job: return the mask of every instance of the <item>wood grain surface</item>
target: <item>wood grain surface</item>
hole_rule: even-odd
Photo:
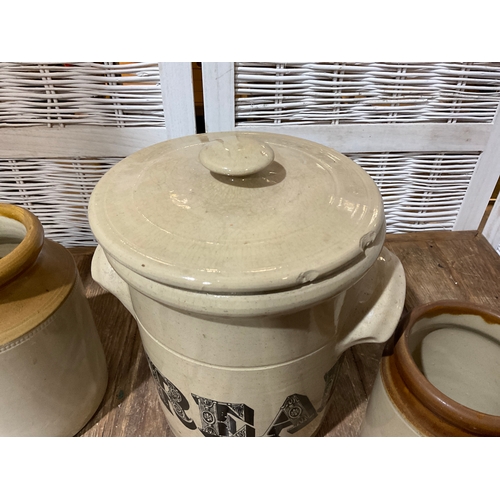
[[[89,271],[94,248],[71,249],[77,263],[104,348],[108,365],[109,375],[108,388],[99,409],[90,421],[77,436],[173,436],[159,403],[154,383],[150,374],[135,321],[118,300],[92,280]],[[387,236],[386,247],[398,256],[404,266],[407,282],[407,288],[405,308],[408,310],[420,304],[446,299],[459,299],[485,305],[499,312],[500,282],[500,258],[482,235],[476,232],[448,232],[426,231],[422,232]],[[337,436],[358,436],[368,399],[378,368],[384,345],[364,344],[355,346],[347,351],[326,417],[317,435],[326,437]]]

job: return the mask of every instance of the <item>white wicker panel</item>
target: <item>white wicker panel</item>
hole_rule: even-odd
[[[344,63],[284,63],[280,62],[256,63],[204,63],[204,100],[207,131],[237,130],[288,134],[322,143],[354,158],[366,169],[379,185],[385,200],[389,232],[401,232],[430,229],[470,230],[478,228],[500,167],[498,160],[500,124],[497,117],[500,100],[500,63]]]
[[[387,232],[393,233],[431,229],[451,229],[478,159],[479,153],[464,154],[442,153],[435,154],[407,153],[381,153],[377,154],[352,154],[348,155],[370,174],[378,186],[383,196],[387,222]],[[0,160],[0,202],[20,205],[30,210],[39,217],[45,229],[46,236],[67,246],[94,245],[95,241],[88,225],[87,210],[89,197],[96,183],[107,170],[122,158],[97,159],[17,160]]]
[[[0,63],[0,127],[17,127],[38,125],[61,126],[70,124],[120,127],[165,126],[158,63],[71,62],[67,63]]]
[[[428,122],[433,123],[491,123],[500,99],[500,63],[272,63],[247,63],[239,62],[234,64],[235,94],[235,126],[242,124],[302,124],[404,123]]]
[[[461,205],[479,157],[479,153],[462,154],[448,153],[380,153],[378,154],[351,154],[347,155],[368,172],[380,189],[384,202],[388,233],[396,233],[425,230],[451,230]]]
[[[88,246],[96,244],[88,223],[87,212],[89,198],[96,183],[108,169],[118,162],[121,158],[98,158],[94,159],[47,159],[0,160],[0,202],[19,205],[29,210],[39,218],[44,228],[46,236],[68,247],[75,246]]]

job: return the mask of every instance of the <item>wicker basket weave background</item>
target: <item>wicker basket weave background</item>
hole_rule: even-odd
[[[493,121],[500,98],[500,63],[295,63],[235,63],[235,108],[237,125],[250,122],[264,124],[302,124],[403,123],[419,122],[434,123],[489,123]]]
[[[492,124],[500,102],[500,63],[234,63],[234,79],[231,90],[234,103],[234,129],[256,126],[275,127],[278,134],[282,126],[311,127],[318,125],[394,124]],[[0,131],[14,129],[27,136],[40,127],[80,130],[92,126],[98,130],[127,130],[133,133],[148,129],[165,129],[165,115],[158,63],[71,63],[0,63]],[[373,177],[384,198],[388,232],[400,232],[435,229],[452,230],[482,153],[479,149],[467,151],[463,150],[404,151],[352,150],[346,153]],[[111,146],[107,154],[78,155],[0,157],[0,201],[25,206],[41,219],[47,236],[68,246],[96,244],[86,219],[88,200],[95,184],[104,173],[124,156],[122,150]],[[484,189],[493,190],[494,184]]]
[[[94,125],[116,127],[164,126],[164,119],[158,65],[149,63],[39,63],[35,64],[21,63],[0,63],[0,127],[21,127],[37,125],[55,126],[78,125]]]
[[[207,73],[205,103],[210,99],[208,126],[211,131],[222,129],[265,131],[295,135],[330,145],[353,159],[373,177],[384,197],[388,233],[427,230],[477,229],[486,205],[498,179],[500,161],[491,138],[500,140],[500,128],[496,123],[500,98],[500,63],[453,62],[449,63],[434,62],[428,63],[268,62],[262,63],[237,62],[232,63],[206,63],[203,69]],[[475,212],[467,221],[463,208],[467,198],[467,213],[471,205]],[[220,114],[219,109],[223,103],[230,103],[225,114]],[[484,138],[484,142],[471,139],[474,131]],[[233,82],[220,83],[230,71]],[[473,189],[469,189],[480,165],[481,175],[475,176]]]
[[[35,126],[60,127],[95,126],[113,128],[165,127],[165,123],[158,67],[157,63],[101,63],[95,62],[73,63],[0,63],[0,128],[22,128],[27,136]],[[20,205],[30,210],[40,218],[47,236],[67,246],[94,245],[95,241],[88,224],[87,213],[88,201],[93,188],[102,175],[124,156],[109,157],[0,158],[0,202]]]
[[[383,197],[388,233],[398,233],[425,230],[452,230],[471,178],[480,155],[479,153],[392,153],[346,154],[369,173],[377,185]]]

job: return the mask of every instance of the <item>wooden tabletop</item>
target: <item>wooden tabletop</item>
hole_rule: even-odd
[[[76,260],[104,348],[108,365],[109,379],[108,387],[99,409],[90,421],[77,436],[173,436],[161,408],[141,343],[136,322],[118,300],[92,280],[89,269],[94,248],[76,248],[71,250]],[[476,232],[448,232],[427,231],[423,232],[387,236],[386,247],[399,257],[405,270],[407,285],[405,308],[408,310],[420,304],[446,299],[457,299],[485,305],[496,311],[500,311],[500,258],[482,235]],[[317,436],[357,436],[362,422],[368,399],[377,371],[384,345],[364,344],[353,347],[347,351],[332,399],[332,403]]]

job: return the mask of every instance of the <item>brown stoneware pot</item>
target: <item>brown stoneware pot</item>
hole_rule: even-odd
[[[478,305],[456,301],[442,301],[415,308],[400,324],[396,332],[395,341],[387,346],[370,399],[361,433],[362,436],[500,436],[500,314]]]

